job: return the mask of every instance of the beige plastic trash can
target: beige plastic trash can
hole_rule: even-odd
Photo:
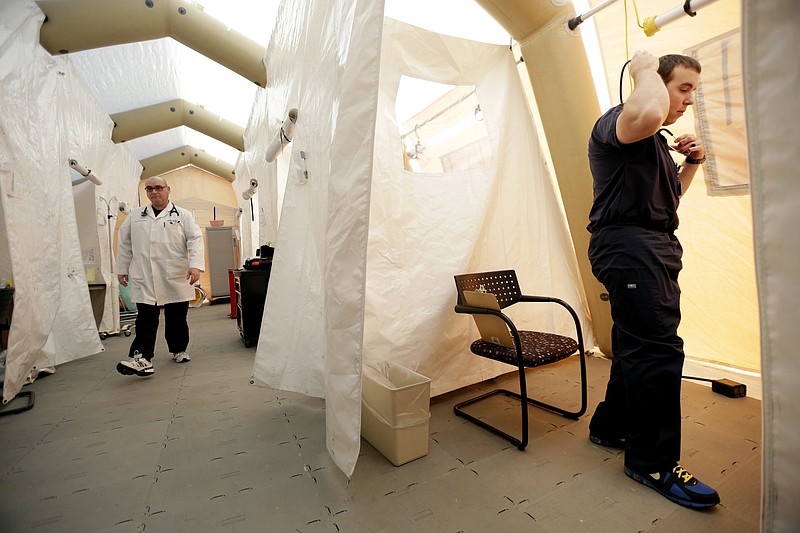
[[[429,438],[430,400],[430,378],[388,361],[382,361],[374,364],[364,365],[362,375],[362,400],[361,435],[396,467],[428,454]]]

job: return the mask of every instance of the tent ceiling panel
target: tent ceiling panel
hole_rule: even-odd
[[[263,63],[266,50],[263,46],[205,13],[203,7],[192,2],[179,0],[142,1],[138,0],[118,0],[111,2],[104,0],[39,0],[37,4],[47,17],[41,29],[40,42],[51,54],[69,53],[115,45],[152,40],[164,37],[171,37],[228,68],[261,87],[266,87],[266,75]],[[75,31],[79,28],[90,28],[90,31]]]
[[[100,104],[110,115],[178,99],[202,103],[205,112],[219,117],[218,122],[209,121],[195,131],[182,126],[131,140],[126,143],[137,159],[141,160],[187,145],[194,146],[213,157],[233,165],[238,157],[242,142],[238,126],[247,123],[255,94],[261,89],[233,70],[172,38],[164,38],[91,49],[69,54],[69,59],[81,73]],[[247,48],[263,54],[271,32],[278,1],[240,0],[234,3],[221,0],[204,0],[205,12],[219,19],[218,25],[228,33],[230,23],[246,34]],[[49,13],[51,21],[42,26],[42,34],[53,30],[44,28],[64,10],[66,3],[72,10],[84,1],[73,2],[39,1],[40,9],[57,9]],[[139,9],[145,2],[122,0],[118,2],[95,2],[94,10],[105,20],[110,10],[124,3],[127,9]],[[73,28],[93,28],[79,33],[92,33],[98,24],[86,22],[92,18],[77,23]],[[231,44],[214,38],[208,41],[221,48]],[[263,72],[262,54],[257,61]],[[160,131],[160,127],[153,126],[151,131]],[[126,27],[132,26],[126,18]],[[232,126],[237,128],[235,135]]]
[[[181,99],[177,99],[166,102],[114,114],[111,117],[114,122],[114,129],[112,133],[112,140],[117,143],[184,125],[210,136],[240,151],[244,151],[244,145],[243,138],[244,128],[222,118],[208,111],[201,105],[193,104]]]
[[[203,102],[205,112],[218,116],[226,124],[243,124],[247,122],[255,91],[261,91],[238,75],[192,50],[170,39],[151,41],[70,54],[70,59],[81,72],[102,106],[111,115],[179,99],[191,102]],[[139,161],[157,154],[187,145],[193,145],[218,158],[234,164],[240,151],[216,139],[230,136],[226,129],[212,134],[206,130],[192,130],[182,126],[126,141]]]
[[[159,154],[188,145],[202,150],[212,156],[232,165],[234,165],[241,152],[213,138],[184,126],[167,130],[129,141],[124,144],[138,155],[139,162]]]
[[[548,2],[538,1],[521,2],[517,0],[474,0],[484,9],[518,42],[524,42],[527,37],[542,26],[542,24],[552,19],[556,12],[563,10],[566,16],[572,9],[571,2],[564,0],[559,1],[553,0]]]
[[[207,74],[194,77],[180,69],[185,57],[194,52],[169,39],[157,40],[123,45],[69,54],[69,59],[81,73],[103,108],[110,114],[121,112],[178,98],[183,98],[192,101],[205,101],[188,95],[182,90],[187,83],[204,79]]]
[[[386,0],[384,12],[385,17],[401,21],[414,26],[438,33],[470,40],[494,44],[509,44],[509,32],[505,29],[489,14],[493,13],[480,2],[457,0],[437,0],[433,2],[429,0]],[[511,0],[509,4],[528,4],[535,5],[535,2],[522,2]],[[526,9],[533,10],[533,6]]]
[[[218,159],[195,147],[188,145],[156,155],[141,161],[144,168],[141,175],[142,180],[191,164],[226,180],[233,182],[235,178],[233,165]]]

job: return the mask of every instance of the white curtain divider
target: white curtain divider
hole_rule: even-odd
[[[120,332],[119,315],[119,290],[116,275],[112,270],[113,241],[119,215],[119,203],[123,202],[135,207],[137,187],[142,168],[127,144],[114,144],[111,138],[113,122],[97,101],[70,57],[64,56],[56,58],[58,70],[63,73],[64,88],[58,108],[63,118],[64,128],[63,142],[67,143],[67,150],[71,157],[89,166],[102,181],[101,186],[80,185],[74,189],[76,215],[81,254],[87,273],[87,282],[106,283],[102,318],[98,331],[113,334]]]
[[[9,335],[4,400],[13,398],[30,372],[103,351],[87,284],[87,270],[93,275],[90,281],[107,284],[100,330],[111,332],[119,330],[118,292],[111,268],[109,229],[108,208],[98,198],[109,199],[116,216],[117,200],[132,203],[141,167],[128,147],[115,145],[111,140],[112,123],[68,57],[51,57],[37,42],[43,17],[34,1],[13,0],[2,5],[0,36],[0,102],[5,113],[0,118],[5,136],[0,153],[0,187],[9,253],[1,269],[14,272],[14,317]],[[68,159],[77,159],[90,167],[103,183],[98,186],[88,183],[72,188]]]
[[[794,532],[800,523],[800,483],[796,480],[800,465],[800,366],[797,362],[796,332],[800,317],[800,286],[797,273],[800,262],[800,194],[797,187],[797,148],[800,144],[800,112],[796,103],[800,64],[796,58],[800,43],[800,10],[794,0],[774,0],[758,2],[742,2],[743,26],[743,59],[750,170],[752,181],[753,220],[761,328],[761,367],[763,379],[762,532]]]
[[[33,367],[50,366],[68,360],[102,351],[92,310],[80,250],[68,161],[70,157],[64,107],[69,85],[63,65],[38,45],[38,34],[43,16],[34,3],[15,0],[3,3],[0,9],[0,105],[4,111],[0,118],[2,137],[0,157],[0,199],[7,234],[10,264],[14,282],[14,316],[10,329],[2,400],[9,401],[18,393]]]
[[[278,229],[275,255],[253,373],[254,377],[273,387],[325,398],[327,447],[335,463],[348,477],[353,473],[360,448],[360,385],[367,227],[383,9],[383,1],[349,0],[333,3],[323,0],[287,0],[281,5],[266,60],[269,84],[266,114],[251,113],[251,117],[264,116],[262,125],[248,125],[248,131],[267,129],[257,138],[270,140],[291,107],[300,110],[294,140],[278,159],[289,164]],[[263,198],[277,206],[273,198]]]

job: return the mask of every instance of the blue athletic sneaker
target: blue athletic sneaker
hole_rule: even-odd
[[[655,490],[670,500],[680,505],[697,509],[704,509],[712,507],[720,502],[719,494],[712,488],[701,482],[682,467],[677,465],[670,470],[649,474],[637,472],[628,467],[624,468],[625,473],[631,478]]]

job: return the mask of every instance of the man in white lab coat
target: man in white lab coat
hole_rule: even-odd
[[[170,188],[162,177],[150,177],[145,183],[145,190],[151,205],[132,210],[119,230],[117,269],[120,284],[126,286],[131,283],[131,300],[137,304],[136,335],[129,349],[129,358],[118,363],[117,370],[124,375],[152,376],[154,372],[153,360],[160,312],[160,307],[164,308],[166,342],[175,362],[184,363],[191,360],[186,352],[189,341],[189,330],[187,320],[188,303],[195,297],[194,286],[204,268],[204,246],[202,232],[190,212],[173,204],[169,199]]]

